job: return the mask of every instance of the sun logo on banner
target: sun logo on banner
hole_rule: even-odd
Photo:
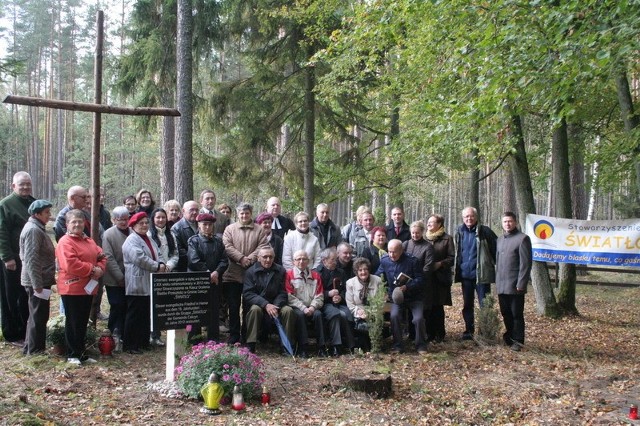
[[[534,224],[534,233],[536,237],[543,240],[548,239],[553,235],[554,231],[554,226],[548,221],[544,220],[540,220]]]

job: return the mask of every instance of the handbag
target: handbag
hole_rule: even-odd
[[[367,332],[368,334],[369,329],[369,325],[367,321],[359,318],[355,320],[354,330],[358,332]]]

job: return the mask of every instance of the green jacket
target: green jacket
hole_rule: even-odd
[[[22,198],[13,192],[0,201],[0,259],[5,262],[12,260],[19,261],[19,247],[20,235],[23,228],[30,216],[28,213],[28,208],[35,199],[34,197]]]

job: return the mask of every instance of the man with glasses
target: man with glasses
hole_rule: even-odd
[[[20,257],[20,233],[30,217],[28,210],[29,206],[36,200],[32,195],[32,181],[29,174],[23,171],[14,174],[11,186],[13,192],[0,201],[0,259],[0,285],[1,319],[2,333],[5,340],[18,347],[22,347],[26,332],[26,327],[29,313],[27,293],[21,284],[22,263]]]
[[[87,190],[81,186],[73,186],[68,189],[67,196],[68,205],[63,208],[58,214],[56,218],[56,222],[54,228],[55,236],[57,242],[67,233],[66,219],[66,215],[68,211],[76,209],[83,211],[85,219],[84,233],[90,237],[91,226],[90,225],[90,213],[86,210],[89,202],[89,195]]]
[[[274,318],[280,318],[290,341],[293,339],[295,327],[292,308],[288,304],[288,296],[285,290],[285,269],[274,262],[275,254],[273,248],[261,248],[258,253],[258,262],[254,263],[245,273],[243,288],[244,308],[247,334],[246,341],[251,352],[255,352],[257,340],[271,327]]]
[[[286,272],[285,279],[285,287],[288,294],[288,303],[293,309],[297,339],[297,351],[300,358],[308,358],[308,341],[307,320],[313,324],[318,348],[318,357],[328,357],[326,347],[323,316],[321,311],[324,301],[323,285],[319,273],[309,269],[310,258],[305,250],[297,250],[293,256],[294,267]]]

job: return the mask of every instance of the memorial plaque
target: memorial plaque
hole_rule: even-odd
[[[151,274],[151,327],[153,331],[180,329],[190,325],[204,325],[209,305],[211,287],[209,272],[188,272],[186,273],[157,273]]]

